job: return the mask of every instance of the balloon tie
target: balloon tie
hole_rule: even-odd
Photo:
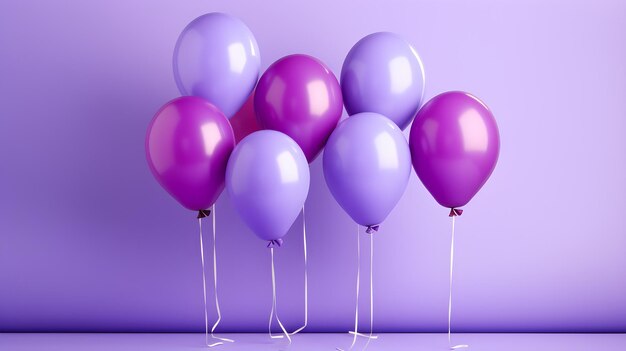
[[[283,243],[283,240],[280,238],[272,240],[271,241],[270,239],[267,245],[268,248],[272,248],[276,246],[277,247],[281,247]]]
[[[360,238],[359,236],[360,226],[361,225],[357,224],[357,263],[356,286],[356,296],[355,315],[354,330],[348,333],[353,335],[353,339],[351,344],[347,351],[353,350],[357,339],[357,337],[367,337],[372,339],[376,339],[379,337],[375,336],[362,334],[358,332],[359,312],[360,273],[360,260],[361,262],[360,253]],[[336,347],[336,350],[341,351],[346,351],[342,348]],[[373,238],[373,236],[370,237]]]
[[[374,232],[378,232],[380,226],[378,225],[368,225],[365,232],[368,234],[372,234]]]
[[[458,208],[451,208],[449,215],[449,217],[461,216],[463,212],[463,210]]]
[[[198,213],[197,218],[200,219],[204,218],[209,216],[211,212],[211,210],[207,209],[203,210],[199,210]]]
[[[453,350],[470,347],[466,344],[461,344],[452,346],[451,339],[451,325],[452,303],[452,295],[453,273],[454,251],[454,242],[455,224],[455,220],[456,216],[460,216],[462,214],[462,210],[453,208],[450,213],[450,217],[452,217],[452,230],[450,252],[450,265],[449,288],[449,292],[448,315],[448,343],[451,350]]]
[[[291,338],[289,334],[281,322],[278,315],[276,303],[276,288],[275,279],[274,256],[274,247],[270,247],[271,259],[272,286],[272,295],[273,293],[272,302],[272,307],[269,320],[268,329],[270,338],[282,338],[285,336],[288,340],[291,345]],[[284,335],[273,335],[271,329],[272,321],[274,314],[276,317],[276,319]]]
[[[302,212],[302,222],[304,254],[304,324],[299,328],[289,335],[294,335],[298,333],[307,327],[308,321],[308,277],[307,254],[307,245],[306,232],[305,209],[303,205]]]

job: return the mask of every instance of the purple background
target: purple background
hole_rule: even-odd
[[[263,67],[290,53],[308,53],[326,62],[338,74],[344,56],[359,38],[374,31],[391,30],[408,37],[422,57],[426,68],[428,98],[446,90],[468,90],[489,104],[499,122],[502,142],[500,161],[488,184],[465,209],[457,227],[454,323],[458,331],[626,331],[626,217],[622,214],[626,192],[626,40],[626,2],[615,0],[584,4],[580,1],[272,1],[116,1],[13,1],[0,3],[0,331],[201,331],[203,326],[200,268],[196,215],[182,208],[159,187],[150,174],[144,156],[144,134],[151,116],[162,104],[178,95],[172,75],[171,56],[177,35],[189,21],[202,13],[219,10],[238,16],[249,25],[259,41]],[[375,328],[382,331],[442,331],[446,327],[449,230],[448,213],[431,198],[413,173],[406,193],[375,238]],[[307,208],[310,260],[310,331],[347,331],[352,325],[354,292],[355,226],[332,198],[323,180],[321,156],[312,166],[312,182]],[[271,300],[268,251],[238,219],[225,193],[217,204],[219,264],[224,331],[265,331]],[[302,319],[302,238],[298,219],[277,255],[279,313],[290,328],[296,328]],[[362,307],[366,312],[367,292]]]

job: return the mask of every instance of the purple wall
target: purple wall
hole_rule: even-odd
[[[459,331],[626,331],[626,216],[622,215],[626,193],[626,2],[615,0],[583,5],[581,1],[294,1],[134,1],[85,2],[15,1],[0,4],[0,331],[200,331],[203,327],[199,250],[195,214],[183,209],[160,188],[149,173],[143,147],[146,125],[159,106],[178,95],[172,75],[171,56],[177,35],[190,20],[208,11],[224,11],[244,19],[258,38],[264,68],[287,53],[305,53],[321,58],[338,74],[344,56],[359,38],[374,31],[391,30],[408,37],[422,57],[426,68],[428,98],[444,90],[464,89],[477,95],[491,107],[500,125],[502,144],[500,160],[494,174],[457,223],[457,243],[454,322]],[[387,331],[443,331],[446,325],[449,234],[447,211],[436,204],[413,174],[406,194],[376,236],[375,267],[375,328]],[[312,185],[306,208],[310,241],[310,331],[347,331],[352,324],[355,263],[355,226],[332,198],[324,182],[320,157],[312,166]],[[265,331],[271,300],[268,251],[238,219],[227,196],[223,195],[217,205],[219,265],[224,331]],[[299,218],[277,254],[279,313],[292,329],[302,318],[302,243]],[[366,312],[367,292],[362,307]]]

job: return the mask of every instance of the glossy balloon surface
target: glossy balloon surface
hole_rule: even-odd
[[[255,108],[260,125],[266,129],[272,129],[285,133],[297,142],[304,152],[310,163],[320,154],[330,134],[334,130],[341,116],[343,108],[341,89],[337,79],[327,66],[317,59],[310,56],[297,54],[284,57],[272,64],[262,76],[256,89]]]
[[[481,188],[494,170],[499,154],[500,144],[499,133],[495,118],[484,103],[469,93],[454,91],[438,95],[425,104],[417,115],[410,132],[410,145],[413,165],[419,178],[435,199],[444,207],[454,208],[466,205]]]
[[[404,39],[397,34],[386,32],[380,32],[366,36],[355,44],[349,52],[344,61],[341,73],[341,84],[344,102],[347,111],[350,115],[362,112],[374,112],[382,114],[404,129],[410,124],[422,102],[425,86],[425,76],[422,62],[415,49]]]
[[[244,104],[238,112],[229,120],[233,129],[235,135],[236,143],[239,143],[243,138],[252,133],[256,131],[261,130],[261,128],[257,120],[256,113],[254,109],[254,91],[248,98]]]
[[[161,186],[173,197],[185,207],[195,211],[209,208],[217,199],[224,187],[227,162],[235,144],[234,134],[228,120],[217,107],[198,97],[187,96],[175,99],[169,102],[158,111],[149,125],[145,142],[146,156],[151,171]]]
[[[364,112],[351,116],[339,124],[329,139],[323,157],[323,164],[325,180],[333,196],[354,221],[365,226],[381,224],[393,209],[405,191],[411,171],[411,161],[409,148],[402,132],[393,122],[380,114]]]
[[[201,97],[214,104],[229,118],[239,110],[253,90],[259,76],[260,64],[259,49],[256,40],[248,27],[240,20],[230,15],[215,12],[203,15],[195,19],[185,27],[179,37],[174,50],[173,63],[175,81],[181,94]]]
[[[264,240],[275,240],[284,236],[288,231],[300,212],[308,195],[310,179],[309,168],[304,154],[295,141],[284,134],[273,130],[262,130],[253,133],[244,138],[235,148],[228,163],[226,175],[226,187],[235,208],[243,220],[258,237]]]

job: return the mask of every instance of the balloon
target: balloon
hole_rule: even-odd
[[[396,34],[387,32],[380,32],[366,36],[356,43],[349,52],[343,64],[341,75],[341,85],[345,106],[349,115],[361,112],[377,112],[389,118],[403,130],[409,125],[422,102],[424,93],[425,79],[422,62],[414,48],[406,41]]]
[[[174,99],[163,106],[155,115],[148,128],[145,144],[147,160],[151,171],[159,183],[166,191],[186,208],[196,211],[207,209],[214,203],[224,188],[226,165],[235,144],[233,132],[228,120],[218,108],[201,98],[188,96]]]
[[[333,196],[345,211],[359,224],[370,227],[382,223],[402,196],[408,183],[411,170],[411,163],[409,147],[400,129],[390,120],[380,114],[364,112],[352,116],[341,122],[329,138],[323,157],[323,169],[326,182]]]
[[[259,126],[254,108],[254,91],[248,98],[244,104],[238,112],[234,116],[230,118],[230,122],[234,132],[236,143],[238,143],[246,136],[256,131],[261,130],[261,127]]]
[[[308,162],[312,162],[318,155],[323,148],[330,134],[336,126],[342,114],[343,106],[341,91],[338,81],[331,71],[320,61],[310,56],[304,55],[291,55],[282,58],[271,65],[260,79],[256,89],[255,108],[260,125],[265,129],[272,129],[285,133],[297,142],[306,155]]]
[[[410,146],[413,165],[419,178],[439,204],[452,209],[466,205],[481,188],[494,170],[498,158],[500,144],[498,128],[494,117],[486,105],[473,95],[464,92],[454,91],[440,94],[426,103],[419,111],[410,132]]]
[[[284,134],[273,130],[262,130],[253,133],[244,138],[235,148],[229,160],[226,172],[226,187],[235,208],[249,228],[261,239],[272,241],[278,240],[285,235],[301,211],[308,194],[310,177],[308,164],[304,154],[295,141]]]
[[[256,40],[248,27],[238,19],[223,13],[208,13],[197,18],[187,25],[179,37],[176,44],[173,57],[173,65],[175,81],[182,95],[192,95],[204,98],[218,107],[229,118],[237,112],[253,90],[259,76],[260,64],[259,50]]]

